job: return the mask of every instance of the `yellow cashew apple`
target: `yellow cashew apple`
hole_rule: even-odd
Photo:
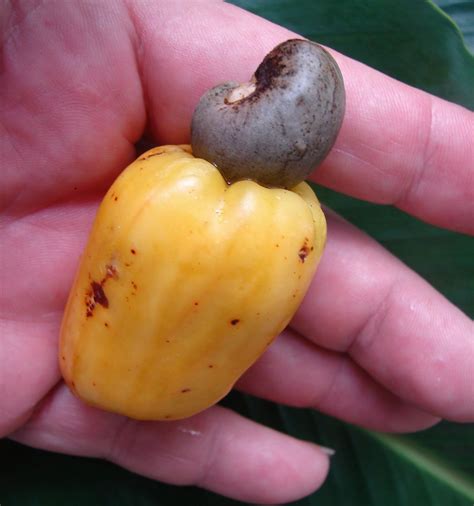
[[[310,187],[303,182],[290,189],[265,187],[251,180],[242,180],[229,184],[213,164],[193,156],[189,146],[163,146],[152,149],[133,162],[116,180],[101,203],[70,294],[61,329],[59,359],[63,375],[70,389],[88,404],[142,420],[167,420],[188,417],[210,406],[225,396],[239,377],[251,366],[289,322],[300,304],[314,274],[325,244],[326,222],[318,201]]]

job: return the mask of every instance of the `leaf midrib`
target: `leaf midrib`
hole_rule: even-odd
[[[441,459],[435,454],[413,442],[401,436],[376,433],[368,431],[363,431],[371,437],[390,450],[405,461],[415,467],[422,472],[427,474],[472,501],[474,501],[474,481],[462,472],[451,468]]]

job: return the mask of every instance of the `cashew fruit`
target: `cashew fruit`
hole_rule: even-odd
[[[157,147],[140,156],[116,180],[101,203],[69,297],[61,329],[59,359],[64,379],[75,394],[91,405],[142,420],[167,420],[188,417],[214,404],[227,394],[237,380],[258,358],[289,322],[305,295],[322,253],[326,237],[326,222],[318,201],[310,187],[303,182],[290,189],[270,188],[248,179],[228,183],[213,164],[193,156],[189,145]]]

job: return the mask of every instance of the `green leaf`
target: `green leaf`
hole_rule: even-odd
[[[435,0],[435,4],[438,6],[457,24],[463,35],[466,45],[471,52],[474,52],[474,15],[473,0]]]
[[[383,435],[368,432],[310,410],[290,409],[233,392],[224,402],[244,415],[289,434],[336,449],[328,479],[320,491],[295,504],[326,506],[395,506],[408,505],[471,506],[474,502],[474,424],[462,425],[444,422],[434,428],[417,434],[401,436]],[[474,28],[474,1],[437,0],[444,12],[427,0],[242,0],[235,3],[312,39],[319,41],[398,79],[474,110],[474,62],[456,26],[445,13],[452,14],[464,33],[466,42],[472,49]],[[223,506],[241,504],[198,489],[170,486],[142,478],[103,461],[46,453],[3,440],[0,444],[0,506],[98,505],[102,506],[211,505]],[[371,205],[322,188],[317,188],[322,200],[370,234],[425,278],[468,314],[474,316],[474,263],[472,259],[473,239],[439,229],[420,222],[390,207]]]
[[[214,494],[190,487],[175,487],[150,480],[131,473],[104,461],[48,453],[25,447],[4,439],[0,444],[0,506],[149,506],[182,505],[199,506],[203,505],[229,506],[240,503],[222,498]]]
[[[340,506],[371,505],[397,506],[414,504],[439,506],[471,506],[474,499],[474,488],[472,456],[474,451],[474,425],[459,426],[445,423],[417,435],[405,436],[382,435],[360,429],[315,412],[275,406],[247,397],[247,410],[250,415],[276,428],[276,420],[289,434],[334,448],[336,452],[331,461],[331,472],[325,484],[317,493],[294,504],[309,505],[336,505]]]

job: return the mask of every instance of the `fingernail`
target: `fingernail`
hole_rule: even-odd
[[[330,448],[318,445],[318,447],[322,452],[330,457],[332,457],[336,452],[335,450]]]

